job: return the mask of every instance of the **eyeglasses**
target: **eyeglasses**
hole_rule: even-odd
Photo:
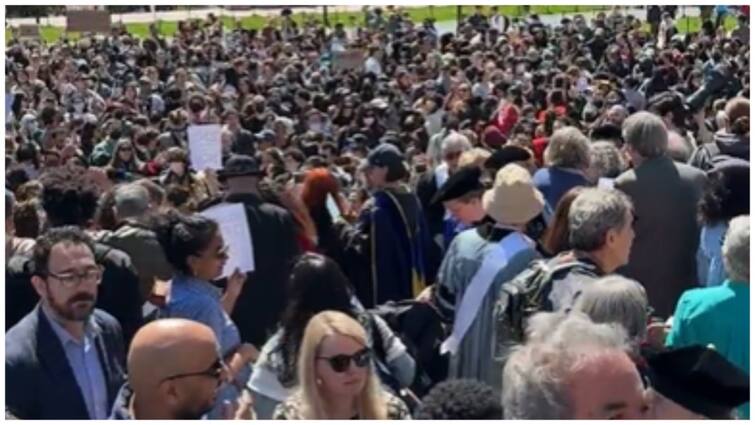
[[[220,358],[217,358],[210,367],[204,370],[199,372],[185,373],[173,375],[165,378],[162,381],[172,380],[195,376],[205,376],[216,379],[218,382],[218,386],[220,385],[224,367],[225,366],[223,362]]]
[[[334,372],[339,373],[347,372],[352,361],[356,367],[363,368],[367,366],[371,358],[371,353],[369,349],[365,348],[351,355],[341,354],[328,357],[316,357],[320,360],[327,360]]]
[[[46,277],[51,277],[59,281],[61,285],[66,288],[72,288],[80,285],[83,282],[100,284],[103,273],[101,266],[97,266],[88,269],[81,273],[71,273],[59,274],[48,272]]]

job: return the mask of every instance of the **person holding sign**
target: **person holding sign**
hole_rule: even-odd
[[[195,211],[197,206],[212,198],[216,197],[220,191],[219,184],[214,180],[213,171],[197,173],[190,169],[189,158],[185,149],[174,147],[167,150],[163,155],[163,159],[167,167],[159,179],[160,185],[165,188],[169,194],[171,191],[171,187],[176,186],[181,188],[189,193],[188,200],[182,205],[173,205],[183,211]]]
[[[230,371],[229,383],[223,384],[219,390],[215,404],[209,415],[210,419],[221,419],[223,402],[237,400],[240,393],[251,372],[250,364],[257,358],[257,349],[249,343],[242,343],[239,330],[229,316],[238,300],[245,282],[245,275],[237,269],[229,276],[224,293],[210,282],[221,276],[228,257],[227,248],[217,222],[199,215],[185,216],[172,212],[158,228],[157,234],[168,261],[175,270],[167,302],[160,310],[160,317],[185,318],[205,324],[211,328],[219,342],[221,354]]]
[[[440,267],[437,286],[432,299],[446,321],[453,324],[453,332],[441,346],[441,352],[451,352],[449,378],[472,379],[484,382],[499,390],[501,386],[501,365],[495,363],[491,350],[493,330],[493,309],[500,286],[523,270],[537,255],[534,242],[525,235],[526,224],[540,213],[544,206],[543,196],[534,186],[529,171],[516,164],[508,164],[497,173],[494,186],[483,194],[482,203],[484,211],[494,222],[486,222],[474,228],[461,232],[452,242]]]
[[[285,307],[287,297],[284,283],[288,278],[293,259],[299,254],[295,232],[296,227],[290,213],[279,206],[264,202],[261,196],[258,185],[264,174],[255,158],[243,155],[231,155],[224,167],[219,173],[219,178],[227,183],[225,203],[242,203],[245,210],[252,243],[265,249],[252,249],[254,256],[254,271],[246,275],[247,283],[241,292],[232,318],[238,325],[242,340],[261,346],[275,330],[281,314]]]

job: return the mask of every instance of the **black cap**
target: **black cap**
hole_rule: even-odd
[[[387,167],[388,170],[387,177],[389,181],[394,181],[404,177],[408,171],[406,166],[404,163],[404,157],[398,148],[391,144],[384,143],[377,146],[369,152],[366,161],[366,165],[374,167]]]
[[[265,173],[260,168],[256,159],[247,155],[231,155],[225,164],[224,168],[218,172],[218,177],[224,179],[235,177],[254,176],[260,176]]]
[[[437,204],[459,198],[471,192],[478,191],[484,189],[484,185],[480,182],[481,174],[481,169],[477,166],[473,165],[469,165],[461,168],[451,175],[446,181],[438,190],[432,200],[432,204]]]
[[[731,363],[713,348],[707,348],[701,345],[695,345],[682,348],[668,350],[652,356],[648,360],[651,384],[655,391],[685,408],[691,411],[709,418],[727,419],[733,409],[749,401],[749,375]]]
[[[506,145],[493,152],[491,156],[484,162],[484,167],[493,171],[496,172],[512,162],[527,161],[531,159],[532,155],[527,149],[513,145]]]

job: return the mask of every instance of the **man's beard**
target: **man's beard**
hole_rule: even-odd
[[[86,321],[91,315],[96,303],[96,297],[86,293],[78,293],[64,303],[61,303],[53,297],[48,298],[50,307],[57,315],[66,320],[82,322]],[[91,301],[91,305],[86,307],[73,306],[75,303],[80,301]]]

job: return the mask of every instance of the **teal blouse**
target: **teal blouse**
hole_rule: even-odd
[[[727,280],[721,286],[694,289],[683,292],[677,305],[673,320],[673,325],[665,343],[669,347],[682,347],[696,344],[711,345],[731,362],[749,374],[750,321],[749,316],[749,284]],[[737,409],[741,419],[749,419],[749,403]]]

